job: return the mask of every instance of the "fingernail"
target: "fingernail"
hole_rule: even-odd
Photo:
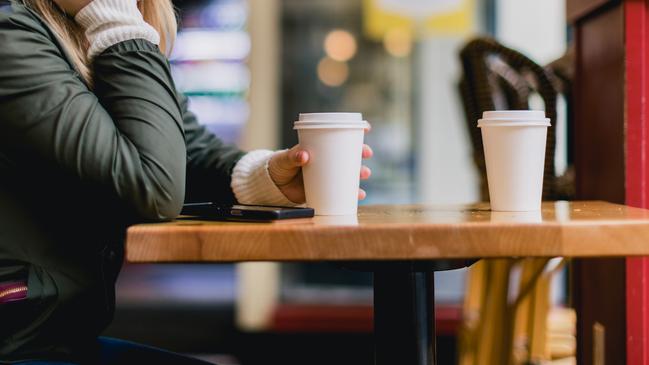
[[[365,166],[364,170],[366,174],[367,179],[368,178],[371,177],[372,173],[371,169],[370,169],[366,167]]]
[[[305,155],[304,151],[298,151],[296,154],[296,161],[300,163],[304,161]]]

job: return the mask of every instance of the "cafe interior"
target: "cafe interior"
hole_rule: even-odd
[[[177,88],[190,98],[190,108],[203,124],[226,141],[247,150],[289,148],[298,142],[293,123],[302,112],[361,112],[372,127],[365,139],[375,153],[367,163],[373,176],[360,184],[368,194],[359,207],[387,205],[465,206],[488,200],[484,155],[476,122],[485,110],[525,109],[544,110],[551,122],[546,153],[543,199],[551,202],[570,201],[593,200],[642,207],[647,206],[646,142],[649,138],[646,107],[649,46],[648,0],[177,0],[180,31],[170,61]],[[149,263],[127,262],[118,281],[116,318],[104,334],[189,354],[223,365],[300,364],[374,365],[376,352],[373,274],[335,261],[278,262],[255,260],[256,262]],[[649,360],[647,263],[641,258],[610,257],[593,253],[588,258],[554,257],[475,258],[434,273],[434,350],[437,364],[485,365],[510,364],[644,364]],[[401,364],[429,364],[431,360],[412,360],[405,353]]]

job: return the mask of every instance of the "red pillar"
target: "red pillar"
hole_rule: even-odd
[[[624,5],[625,17],[626,81],[626,204],[649,209],[649,23],[649,0],[626,0]],[[627,332],[627,365],[649,365],[649,258],[628,258],[626,266],[626,294]]]

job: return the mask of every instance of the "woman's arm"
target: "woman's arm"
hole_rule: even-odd
[[[189,111],[187,98],[179,94],[179,99],[182,107],[188,155],[186,201],[190,202],[213,201],[225,204],[234,203],[285,206],[294,206],[305,202],[304,188],[300,169],[309,162],[309,154],[297,145],[291,149],[279,151],[257,150],[245,153],[233,146],[225,144],[205,128],[199,124],[194,114]],[[367,179],[372,174],[368,167],[362,166],[360,179]],[[363,150],[363,158],[371,158],[372,150],[365,144]],[[359,190],[359,199],[365,199],[365,191]]]
[[[296,204],[287,198],[271,177],[268,164],[273,155],[285,153],[266,150],[258,150],[245,153],[234,146],[226,144],[204,127],[198,123],[196,116],[188,110],[188,100],[184,95],[178,95],[183,113],[184,125],[188,157],[187,169],[186,202],[213,201],[228,204],[236,202],[248,204],[282,205],[287,206]],[[299,174],[300,170],[294,170],[293,175]]]
[[[237,201],[231,188],[231,177],[234,167],[245,153],[241,151],[234,146],[226,144],[209,131],[204,126],[199,124],[195,115],[188,110],[188,100],[184,95],[178,95],[183,113],[183,117],[188,159],[187,164],[186,197],[184,201],[191,202],[213,201],[228,204]]]
[[[171,79],[167,61],[154,44],[141,39],[117,43],[94,59],[95,94],[87,88],[56,46],[53,35],[23,9],[8,15],[0,15],[0,58],[3,64],[0,70],[0,147],[13,164],[31,169],[54,168],[76,175],[80,180],[106,187],[141,219],[162,220],[175,217],[181,209],[184,195],[186,152],[182,126],[182,116]]]

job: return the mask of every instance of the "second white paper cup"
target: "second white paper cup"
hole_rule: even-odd
[[[363,120],[361,113],[312,113],[300,115],[300,120],[296,122],[294,128],[298,131],[299,145],[310,154],[310,161],[303,169],[303,174],[307,206],[314,209],[316,215],[357,215],[359,183],[364,135],[364,130],[370,125]]]
[[[478,126],[481,130],[483,142],[491,207],[495,211],[536,211],[541,209],[543,179],[547,130],[550,124],[543,111],[529,111],[518,110],[510,111],[485,112],[482,119],[478,120]]]

